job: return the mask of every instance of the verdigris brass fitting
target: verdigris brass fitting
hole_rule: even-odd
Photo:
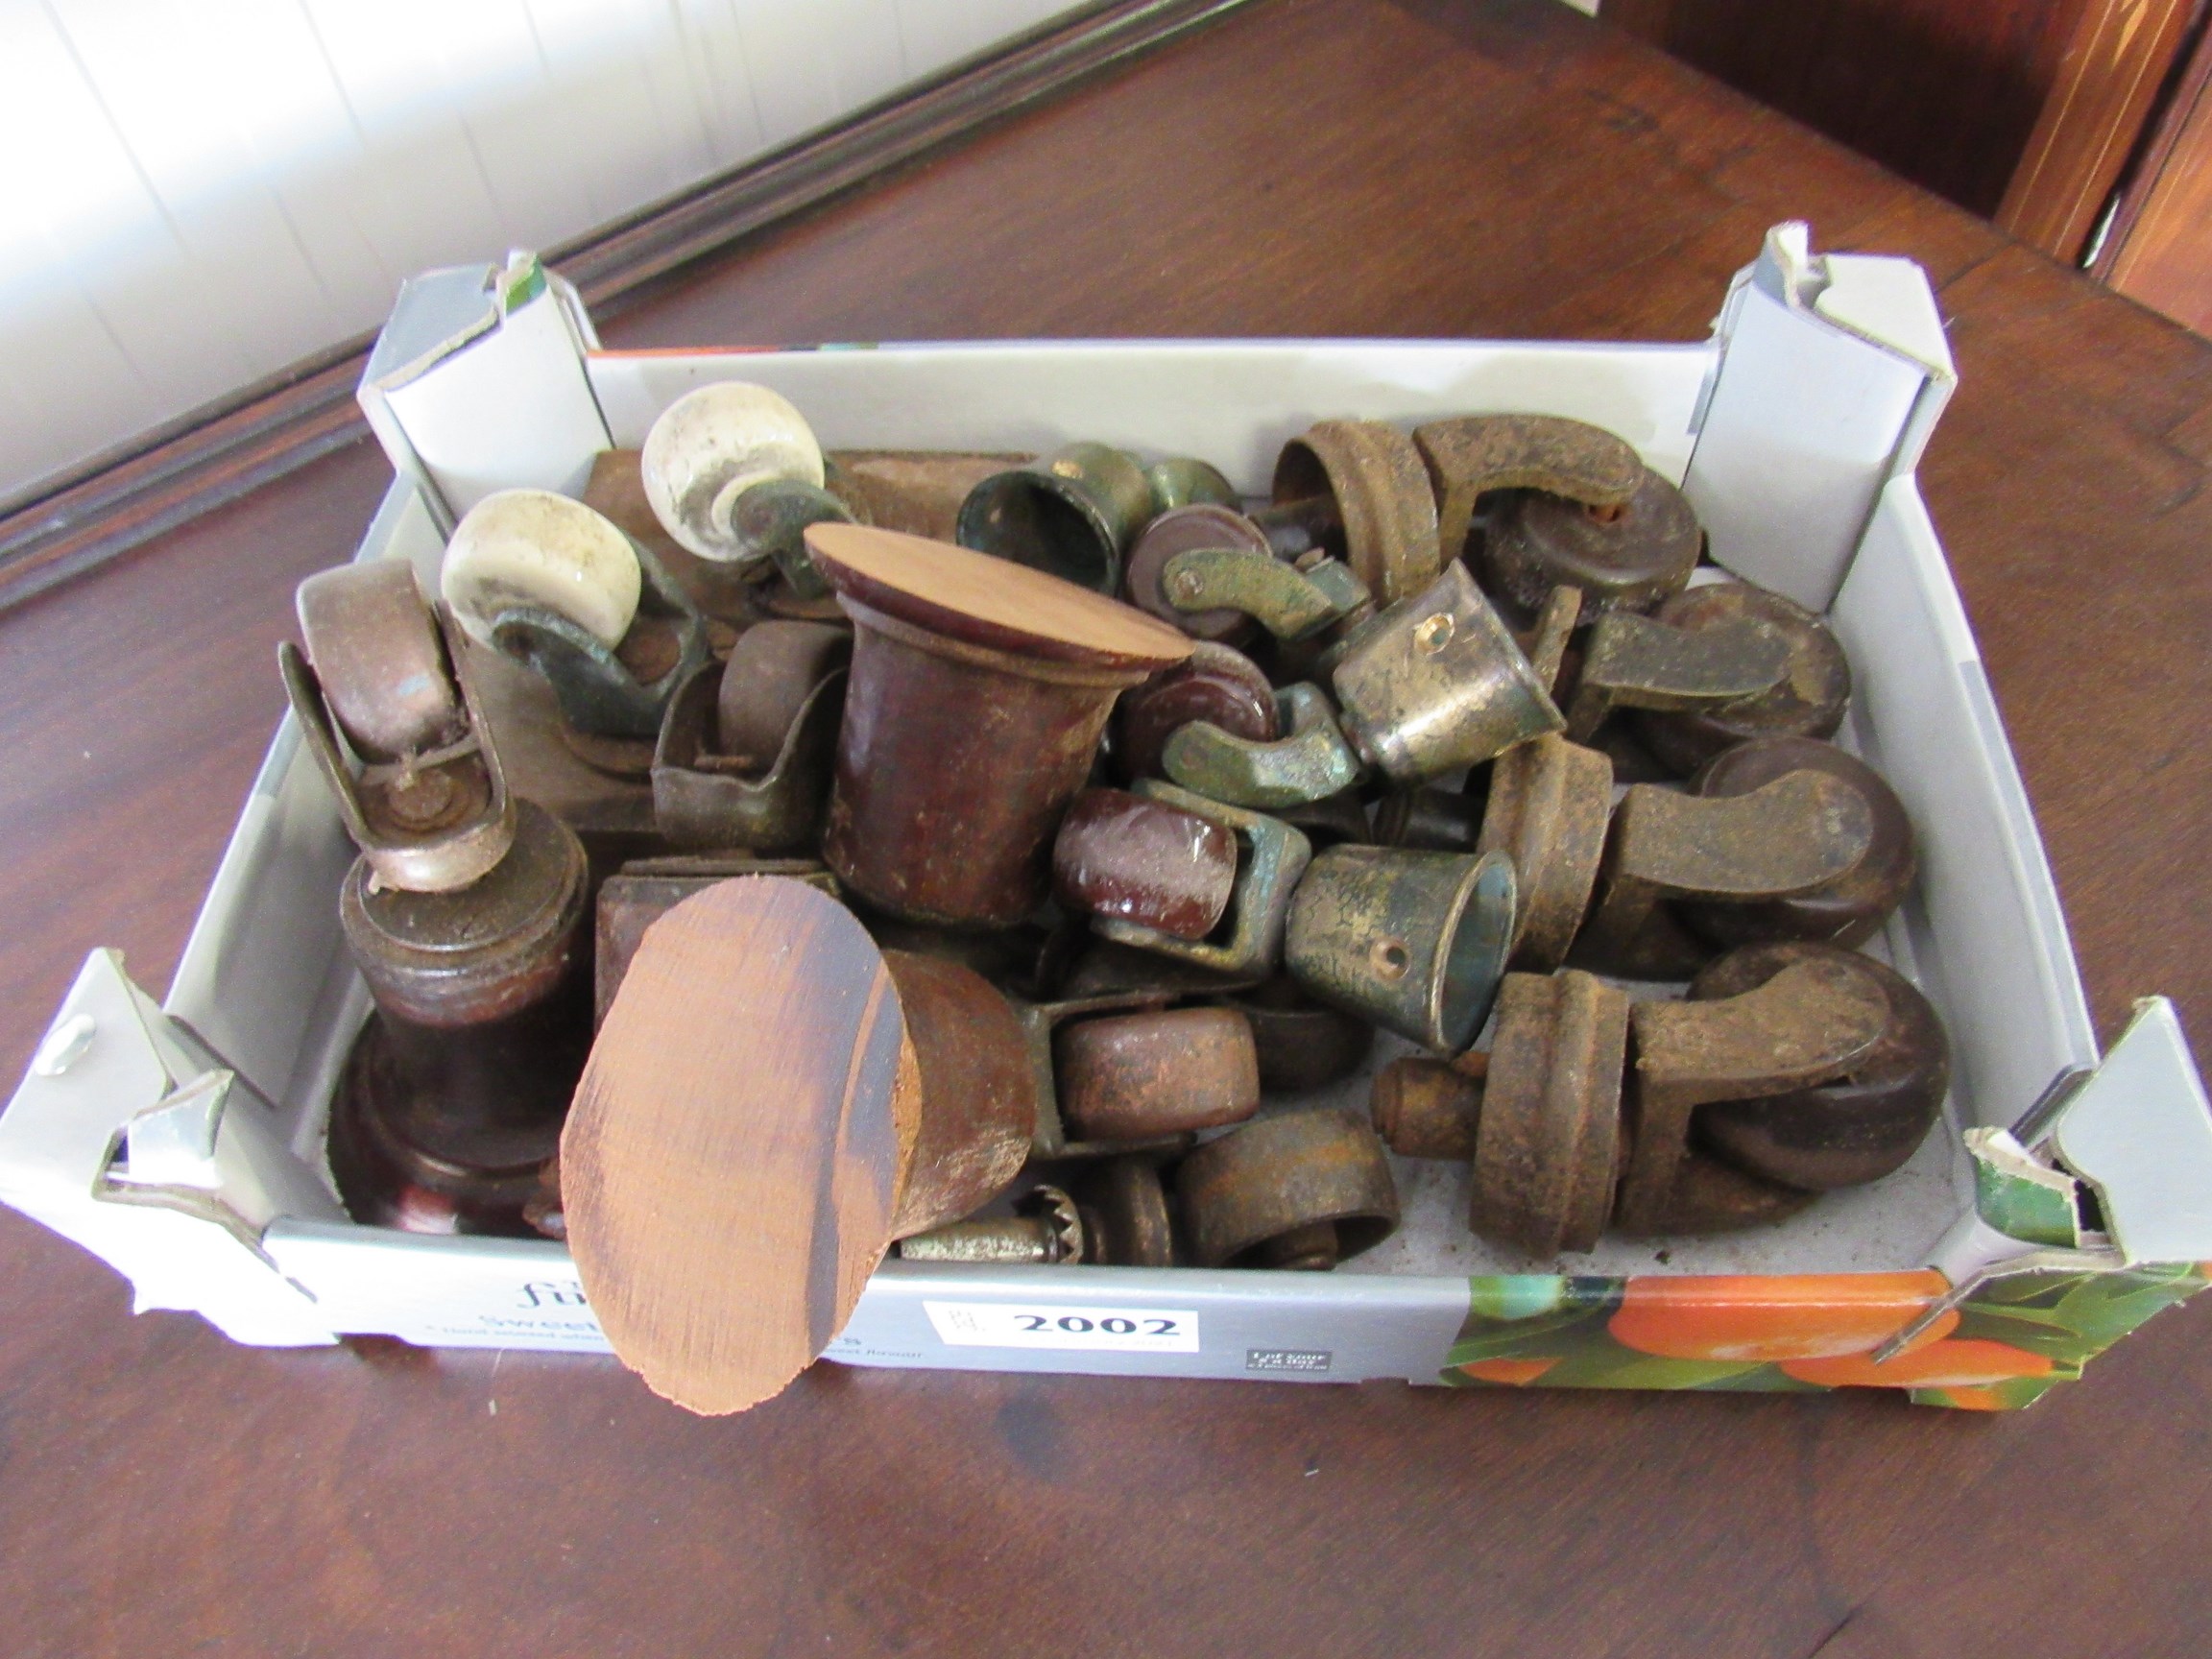
[[[972,1218],[902,1238],[896,1246],[902,1260],[1012,1264],[1077,1264],[1091,1258],[1087,1229],[1077,1206],[1066,1191],[1042,1184],[1016,1203],[1013,1215]]]
[[[1083,913],[1133,923],[1142,928],[1185,941],[1204,940],[1226,914],[1237,878],[1238,840],[1226,825],[1119,790],[1094,788],[1077,796],[1063,819],[1053,846],[1054,893],[1063,905]]]
[[[1469,1048],[1487,1016],[1513,939],[1517,888],[1512,861],[1503,852],[1472,856],[1344,845],[1315,856],[1291,903],[1284,949],[1289,972],[1310,996],[1445,1054],[1455,1055]]]
[[[478,880],[504,857],[516,836],[516,806],[469,677],[462,638],[422,599],[408,562],[388,560],[346,566],[309,577],[299,587],[297,603],[306,653],[284,641],[277,654],[289,699],[308,746],[335,797],[346,828],[381,885],[421,891],[450,891]]]
[[[1537,491],[1603,511],[1627,507],[1646,472],[1634,446],[1602,428],[1564,418],[1531,415],[1491,415],[1439,420],[1415,428],[1411,437],[1427,467],[1438,506],[1440,546],[1447,562],[1466,553],[1478,500],[1501,490]]]
[[[1578,958],[1602,971],[1636,973],[1638,936],[1658,916],[1662,901],[1681,899],[1769,902],[1825,890],[1850,875],[1870,852],[1874,829],[1873,808],[1857,787],[1827,772],[1799,768],[1739,796],[1700,798],[1650,783],[1629,786],[1614,812],[1601,867],[1602,891],[1575,946]]]
[[[1240,550],[1274,565],[1276,556],[1261,527],[1229,505],[1197,503],[1166,510],[1147,524],[1129,551],[1123,582],[1124,595],[1128,601],[1199,639],[1234,641],[1248,637],[1253,631],[1251,619],[1242,610],[1227,607],[1209,609],[1178,603],[1166,587],[1165,565],[1193,549]]]
[[[1225,475],[1210,464],[1192,457],[1166,457],[1146,467],[1144,475],[1152,496],[1152,512],[1157,515],[1195,505],[1236,506],[1241,498]]]
[[[1681,777],[1690,775],[1722,750],[1754,737],[1785,735],[1829,738],[1839,730],[1850,700],[1851,679],[1848,661],[1837,637],[1819,617],[1778,593],[1739,581],[1695,587],[1668,600],[1653,615],[1661,623],[1695,633],[1749,619],[1780,637],[1788,646],[1788,667],[1778,683],[1758,695],[1695,710],[1640,712],[1636,717],[1637,732],[1650,752]]]
[[[1494,762],[1476,852],[1502,852],[1512,857],[1517,878],[1517,920],[1511,965],[1526,971],[1547,973],[1563,963],[1587,914],[1602,859],[1612,809],[1612,766],[1607,757],[1552,733],[1507,751]]]
[[[1334,420],[1316,423],[1282,449],[1273,477],[1272,499],[1277,509],[1297,509],[1309,502],[1324,508],[1341,526],[1341,556],[1379,604],[1387,607],[1430,586],[1441,565],[1436,503],[1421,455],[1410,438],[1383,421]]]
[[[1155,780],[1143,780],[1135,786],[1139,798],[1212,822],[1233,836],[1237,853],[1237,870],[1225,919],[1201,939],[1185,939],[1127,918],[1099,916],[1092,926],[1104,939],[1166,954],[1220,974],[1250,978],[1270,974],[1279,963],[1288,909],[1312,855],[1310,843],[1301,831],[1274,818],[1213,801]]]
[[[1232,999],[1251,1024],[1262,1089],[1272,1092],[1303,1093],[1330,1086],[1354,1075],[1372,1049],[1376,1029],[1365,1020],[1311,1000],[1288,975],[1280,975]]]
[[[531,802],[519,802],[514,844],[486,876],[457,891],[417,892],[382,885],[366,856],[356,860],[341,886],[342,928],[377,1008],[356,1041],[333,1103],[329,1145],[333,1174],[351,1213],[366,1222],[428,1232],[527,1232],[521,1210],[534,1192],[539,1169],[552,1155],[589,1041],[589,944],[585,935],[587,862],[574,832]]]
[[[1603,614],[1590,631],[1568,717],[1568,736],[1585,743],[1616,707],[1693,712],[1759,696],[1778,685],[1790,667],[1790,646],[1780,635],[1748,615],[1693,632],[1624,611]]]
[[[1193,1261],[1199,1266],[1326,1271],[1385,1240],[1400,1224],[1399,1201],[1383,1148],[1369,1125],[1349,1111],[1322,1110],[1281,1114],[1253,1120],[1197,1148],[1182,1161],[1175,1181]]]
[[[1709,1104],[1696,1109],[1696,1133],[1715,1153],[1751,1174],[1804,1190],[1826,1190],[1879,1180],[1909,1161],[1937,1118],[1950,1078],[1949,1044],[1941,1022],[1925,996],[1893,970],[1863,954],[1806,941],[1747,946],[1716,960],[1693,981],[1689,995],[1693,1002],[1736,997],[1757,989],[1794,963],[1824,961],[1875,986],[1887,1007],[1878,1043],[1837,1079],[1766,1096]]]
[[[771,546],[758,534],[788,515],[785,511],[757,513],[741,527],[739,511],[749,493],[768,484],[802,485],[830,517],[842,517],[844,509],[823,492],[826,474],[822,450],[803,416],[784,397],[767,388],[736,381],[701,386],[673,402],[653,423],[640,455],[640,473],[647,497],[667,533],[695,557],[716,563],[758,565],[770,558]]]
[[[962,505],[956,524],[958,544],[1047,573],[1107,596],[1119,593],[1123,553],[1155,511],[1152,485],[1140,464],[1127,452],[1097,443],[1075,443],[977,483]]]
[[[1282,733],[1274,689],[1263,673],[1240,652],[1215,641],[1198,640],[1187,661],[1156,673],[1143,685],[1123,694],[1118,706],[1115,726],[1115,756],[1125,781],[1160,774],[1164,747],[1171,733],[1193,721],[1204,721],[1249,742],[1271,742]]]
[[[1138,1143],[1242,1121],[1259,1110],[1261,1085],[1252,1031],[1243,1015],[1233,1007],[1202,1006],[1104,1016],[1063,1023],[1054,1034],[1056,1097],[1065,1132],[1084,1142]]]
[[[1252,741],[1203,719],[1184,723],[1167,736],[1161,754],[1161,767],[1178,785],[1213,800],[1245,807],[1271,810],[1319,801],[1338,794],[1358,781],[1363,770],[1344,737],[1325,693],[1311,684],[1298,684],[1276,692],[1277,724],[1286,734],[1273,741]]]
[[[1098,1264],[1119,1266],[1174,1266],[1178,1257],[1170,1209],[1157,1161],[1142,1157],[1115,1157],[1092,1165],[1076,1187],[1087,1244],[1086,1259]]]
[[[1527,659],[1461,564],[1455,562],[1425,590],[1393,605],[1353,634],[1332,674],[1345,735],[1358,756],[1404,788],[1491,758],[1515,745],[1566,724]]]
[[[1913,828],[1902,804],[1881,774],[1835,745],[1813,738],[1788,736],[1752,739],[1723,752],[1702,769],[1692,784],[1693,792],[1707,799],[1743,796],[1796,770],[1822,772],[1847,784],[1864,800],[1872,816],[1872,835],[1867,853],[1846,875],[1830,884],[1785,898],[1746,903],[1681,903],[1676,909],[1694,930],[1722,947],[1783,939],[1817,940],[1849,949],[1869,940],[1908,894],[1917,871]]]
[[[1875,1052],[1891,1020],[1886,990],[1833,952],[1794,961],[1755,988],[1724,1000],[1638,1002],[1631,1012],[1634,1062],[1629,1083],[1629,1107],[1633,1127],[1621,1184],[1617,1223],[1623,1232],[1647,1235],[1688,1230],[1678,1180],[1688,1158],[1692,1112],[1715,1102],[1767,1098],[1843,1078]],[[1736,1218],[1748,1223],[1802,1207],[1807,1195],[1767,1188],[1773,1199],[1764,1210],[1747,1204]],[[1711,1228],[1731,1218],[1725,1214],[1705,1218]]]
[[[1492,590],[1532,611],[1553,587],[1572,586],[1583,592],[1587,615],[1619,610],[1645,612],[1683,589],[1702,554],[1703,535],[1693,509],[1676,487],[1647,467],[1625,505],[1600,505],[1532,491],[1507,493],[1490,514],[1480,538],[1482,575]]]
[[[846,886],[895,917],[945,926],[1003,926],[1023,921],[1046,896],[1051,840],[1067,805],[1087,781],[1116,695],[1190,654],[1190,639],[1142,613],[1037,571],[948,545],[854,526],[815,525],[806,540],[857,627],[825,838],[825,857]]]

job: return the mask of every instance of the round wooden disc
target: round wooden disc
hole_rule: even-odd
[[[1151,670],[1182,661],[1190,655],[1192,640],[1179,630],[1134,608],[1039,570],[960,547],[867,526],[822,523],[806,527],[805,541],[819,567],[840,593],[902,619],[970,643],[1066,662]]]
[[[901,1169],[919,1127],[920,1076],[896,989],[880,953],[849,910],[811,886],[785,878],[749,878],[711,885],[674,907],[648,928],[597,1036],[561,1142],[567,1238],[589,1299],[615,1353],[661,1395],[701,1414],[732,1413],[775,1395],[812,1361],[842,1328],[891,1238]]]

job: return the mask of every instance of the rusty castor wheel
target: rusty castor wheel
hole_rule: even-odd
[[[1785,673],[1770,688],[1743,698],[1692,710],[1636,711],[1636,731],[1652,756],[1685,778],[1725,749],[1755,737],[1791,735],[1828,739],[1839,729],[1851,695],[1851,672],[1840,643],[1819,616],[1781,595],[1743,582],[1731,581],[1692,588],[1666,601],[1652,615],[1656,622],[1695,633],[1751,621],[1783,640],[1787,654]]]
[[[1334,420],[1317,422],[1281,450],[1272,481],[1272,506],[1254,516],[1283,553],[1293,556],[1317,546],[1343,559],[1379,606],[1388,606],[1428,587],[1442,564],[1435,499],[1422,457],[1411,439],[1384,421]],[[1285,534],[1306,540],[1303,547]]]
[[[1372,1049],[1376,1031],[1369,1022],[1309,998],[1292,978],[1282,974],[1234,998],[1234,1004],[1245,1015],[1253,1030],[1262,1087],[1269,1092],[1303,1093],[1324,1088],[1354,1075]]]
[[[1369,1125],[1348,1111],[1292,1112],[1253,1121],[1192,1151],[1178,1167],[1176,1184],[1193,1262],[1199,1266],[1326,1270],[1379,1244],[1398,1229],[1400,1207],[1382,1144]]]
[[[1251,1025],[1235,1008],[1202,1006],[1140,1012],[1074,1021],[1054,1031],[1053,1049],[1058,1105],[1067,1134],[1082,1142],[1139,1142],[1242,1121],[1259,1110],[1261,1083]]]
[[[1850,949],[1870,939],[1903,901],[1917,874],[1915,840],[1911,820],[1893,789],[1876,770],[1833,744],[1806,736],[1755,738],[1725,751],[1705,765],[1692,781],[1692,793],[1704,798],[1740,798],[1793,771],[1820,772],[1843,781],[1865,802],[1873,824],[1867,852],[1847,874],[1823,886],[1768,901],[1741,903],[1680,903],[1676,910],[1695,931],[1723,948],[1784,939],[1804,939]]]
[[[1878,990],[1888,1012],[1878,1043],[1840,1078],[1781,1094],[1706,1105],[1697,1111],[1695,1133],[1715,1154],[1749,1172],[1798,1190],[1816,1191],[1874,1182],[1910,1161],[1939,1114],[1950,1077],[1949,1044],[1941,1022],[1926,997],[1892,969],[1863,954],[1810,941],[1744,946],[1715,961],[1691,985],[1692,1000],[1730,998],[1756,989],[1795,962],[1827,961]]]

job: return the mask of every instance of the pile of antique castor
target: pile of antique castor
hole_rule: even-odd
[[[797,409],[762,387],[717,383],[676,402],[638,451],[603,454],[581,501],[529,489],[492,493],[459,518],[428,602],[403,561],[326,571],[299,590],[305,649],[281,650],[293,704],[360,852],[340,897],[345,934],[376,1004],[347,1064],[328,1132],[332,1173],[359,1220],[430,1232],[564,1233],[557,1144],[587,1057],[655,920],[723,883],[803,884],[857,917],[897,991],[921,1126],[901,1141],[890,1237],[907,1259],[1327,1269],[1389,1236],[1400,1211],[1387,1155],[1469,1161],[1473,1230],[1537,1258],[1591,1249],[1601,1234],[1685,1235],[1767,1222],[1902,1166],[1936,1120],[1947,1083],[1947,1041],[1926,998],[1861,946],[1878,933],[1914,879],[1912,828],[1885,780],[1840,747],[1850,666],[1818,615],[1712,567],[1684,495],[1611,434],[1557,418],[1479,415],[1415,427],[1327,420],[1284,445],[1266,505],[1243,501],[1212,466],[1079,443],[1043,456],[822,451]],[[498,731],[474,685],[493,652],[542,675],[565,751],[651,806],[649,836],[585,836],[509,786]],[[1371,1118],[1298,1102],[1363,1066],[1378,1029],[1414,1046],[1375,1074]],[[698,971],[780,996],[788,956],[757,942]]]

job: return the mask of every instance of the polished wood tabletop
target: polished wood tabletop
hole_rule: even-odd
[[[2212,1650],[2206,1490],[2212,1476],[2212,1298],[2163,1315],[2028,1412],[1991,1417],[1911,1407],[1893,1397],[1622,1394],[1041,1378],[814,1368],[781,1397],[738,1419],[701,1421],[660,1402],[612,1359],[355,1345],[257,1352],[175,1312],[131,1317],[129,1287],[103,1264],[10,1212],[0,1212],[0,1649],[13,1655],[782,1654],[1755,1655],[2200,1654]],[[1770,223],[1808,218],[1818,247],[1911,254],[1937,282],[1962,379],[1922,471],[2049,847],[2103,1039],[2153,991],[2212,1032],[2212,348],[1840,150],[1551,0],[1274,0],[665,283],[606,328],[616,347],[1020,335],[1367,335],[1696,339]],[[141,984],[164,986],[283,701],[274,661],[299,576],[349,555],[390,474],[364,440],[0,620],[0,1071],[13,1079],[87,948],[119,945]]]

